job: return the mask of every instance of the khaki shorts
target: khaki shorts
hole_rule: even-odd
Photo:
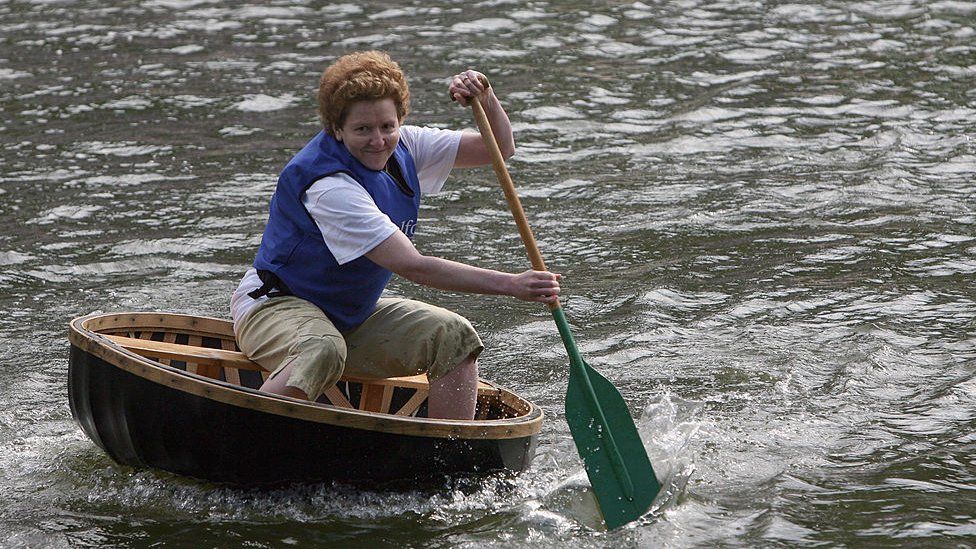
[[[431,380],[440,378],[469,356],[477,357],[483,349],[483,344],[468,320],[448,310],[417,301],[394,298],[381,298],[371,316],[357,328],[344,333],[339,332],[321,309],[310,302],[293,296],[269,298],[248,312],[235,327],[238,344],[244,354],[275,376],[287,366],[294,364],[286,384],[301,390],[314,399],[323,391],[337,382],[344,372],[361,377],[376,378],[414,375],[426,372]]]

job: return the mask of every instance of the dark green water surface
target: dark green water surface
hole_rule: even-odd
[[[0,547],[807,547],[976,547],[976,77],[976,3],[959,1],[741,2],[410,1],[380,2],[161,0],[0,0]],[[667,490],[640,522],[610,533],[602,531],[562,413],[568,364],[546,308],[503,298],[446,294],[396,280],[390,290],[464,312],[484,336],[483,374],[536,401],[548,415],[533,468],[517,478],[447,479],[438,487],[395,492],[329,485],[256,492],[115,465],[72,421],[66,394],[68,320],[94,311],[161,310],[227,317],[229,297],[257,247],[278,170],[317,130],[313,95],[321,69],[343,52],[372,48],[387,49],[408,72],[414,97],[409,123],[473,128],[469,112],[446,100],[447,77],[469,66],[488,73],[513,121],[519,150],[509,165],[550,268],[564,274],[564,303],[583,355],[621,389]],[[457,170],[443,193],[426,199],[416,243],[421,252],[506,270],[523,270],[528,263],[491,170]]]

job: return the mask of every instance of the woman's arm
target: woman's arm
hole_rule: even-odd
[[[509,295],[522,300],[549,303],[555,301],[560,290],[559,283],[560,275],[545,271],[529,270],[519,274],[506,273],[472,266],[444,259],[420,254],[409,239],[400,231],[396,232],[364,255],[373,262],[414,282],[443,290],[495,295]]]
[[[483,74],[473,70],[467,70],[453,77],[449,87],[450,96],[463,106],[467,107],[471,98],[479,96],[503,156],[507,158],[513,155],[515,151],[514,137],[508,116],[494,92]],[[455,167],[471,167],[491,164],[492,159],[479,134],[466,132],[462,135],[455,161]]]

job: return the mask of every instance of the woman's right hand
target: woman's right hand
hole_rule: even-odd
[[[512,287],[509,295],[525,301],[540,302],[549,304],[556,302],[560,289],[559,281],[562,275],[545,271],[528,270],[522,273],[512,276]]]

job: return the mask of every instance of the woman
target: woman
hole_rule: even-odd
[[[429,417],[473,419],[477,392],[477,357],[484,347],[468,320],[445,309],[406,299],[380,298],[393,273],[421,284],[445,290],[511,296],[527,301],[552,302],[560,291],[558,274],[530,270],[514,275],[419,254],[410,240],[416,229],[421,194],[440,191],[452,168],[490,164],[491,158],[478,134],[401,125],[409,111],[409,89],[400,67],[384,53],[372,51],[344,55],[323,72],[318,93],[319,115],[324,127],[283,169],[271,202],[269,219],[253,267],[246,272],[230,303],[240,350],[272,373],[261,390],[302,399],[314,399],[348,370],[362,377],[393,377],[427,372],[430,382]],[[452,98],[467,107],[469,99],[482,101],[502,151],[507,156],[514,154],[514,139],[507,115],[482,74],[470,69],[453,77],[448,90]]]

